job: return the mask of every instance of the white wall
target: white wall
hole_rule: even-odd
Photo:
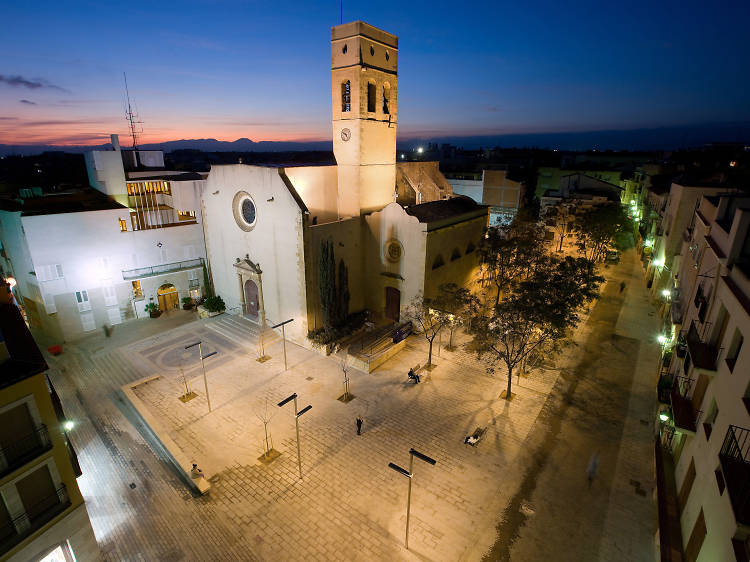
[[[303,213],[279,175],[279,169],[237,164],[212,167],[204,193],[204,220],[209,261],[216,294],[223,298],[228,308],[239,307],[241,303],[241,293],[236,269],[233,265],[237,259],[246,255],[262,269],[262,290],[266,319],[270,324],[291,318],[295,319],[285,332],[295,342],[306,345],[307,329],[303,237]],[[257,221],[253,230],[246,232],[236,224],[233,214],[233,197],[240,191],[246,191],[255,201]]]
[[[478,180],[449,179],[448,181],[452,187],[454,195],[464,195],[471,198],[476,202],[481,204],[483,195],[483,181]]]
[[[92,151],[84,154],[90,185],[99,191],[113,197],[121,203],[127,204],[125,175],[122,160],[121,152],[116,150],[110,151]]]

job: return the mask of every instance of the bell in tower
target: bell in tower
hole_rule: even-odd
[[[332,59],[332,99],[333,147],[338,169],[338,208],[340,217],[353,216],[379,210],[392,201],[395,184],[396,134],[397,128],[397,81],[398,37],[360,21],[334,26],[331,39]]]

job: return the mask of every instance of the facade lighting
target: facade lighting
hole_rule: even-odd
[[[660,344],[663,345],[667,342],[667,340],[666,336],[662,335],[659,335],[657,339]]]
[[[665,289],[662,291],[662,295],[666,298],[669,298],[671,294],[671,292],[669,289]]]
[[[661,413],[659,416],[660,420],[663,422],[667,422],[669,419],[669,415],[665,413]]]
[[[75,424],[74,423],[74,422],[70,420],[66,420],[63,425],[64,429],[67,431],[68,431],[72,430]]]

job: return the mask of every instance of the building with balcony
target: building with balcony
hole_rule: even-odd
[[[673,261],[681,267],[674,277],[679,299],[672,300],[671,307],[680,311],[678,320],[665,344],[672,359],[660,378],[660,423],[662,447],[657,447],[657,456],[665,455],[674,468],[674,492],[678,508],[672,521],[679,521],[680,545],[685,561],[750,560],[750,350],[743,344],[750,331],[750,197],[743,194],[720,193],[713,195],[703,195],[683,233],[681,254]],[[666,541],[669,526],[665,518],[659,537]],[[664,401],[664,390],[670,383],[669,400]],[[660,503],[660,510],[669,508],[666,501]],[[666,486],[666,478],[659,483]]]
[[[45,559],[72,561],[97,561],[101,558],[84,501],[75,478],[81,474],[76,455],[65,429],[65,417],[53,386],[45,374],[47,366],[29,331],[4,279],[0,280],[0,559],[17,562],[35,562]]]
[[[112,136],[114,150],[89,152],[86,156],[91,188],[80,192],[32,197],[27,199],[0,201],[0,242],[3,252],[0,267],[5,274],[18,280],[14,291],[30,326],[44,332],[56,342],[70,341],[95,330],[147,316],[146,304],[153,301],[165,313],[178,308],[182,297],[198,298],[203,294],[205,253],[201,208],[201,198],[204,181],[201,175],[163,170],[163,154],[159,151],[120,151],[117,135]]]

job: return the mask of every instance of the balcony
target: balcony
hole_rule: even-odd
[[[715,374],[717,367],[718,349],[716,346],[702,342],[694,323],[692,322],[686,338],[688,351],[693,365],[695,369],[700,370],[710,375]],[[688,374],[687,367],[684,372]],[[687,357],[686,364],[688,364]]]
[[[195,259],[176,262],[143,268],[139,268],[128,270],[122,270],[123,280],[131,280],[160,275],[167,273],[185,270],[189,270],[203,267],[204,263],[203,257]]]
[[[0,555],[5,554],[20,542],[50,521],[70,506],[70,500],[65,485],[61,485],[54,493],[30,507],[20,515],[0,525]]]
[[[0,476],[5,476],[53,447],[46,426],[43,424],[35,428],[31,432],[20,436],[13,442],[0,449]]]
[[[730,425],[720,452],[719,459],[737,524],[750,525],[750,430]]]
[[[695,410],[692,399],[687,397],[695,381],[684,377],[677,377],[674,385],[670,393],[670,399],[673,413],[674,425],[682,431],[694,435],[696,431],[699,417],[702,412],[699,410]]]

